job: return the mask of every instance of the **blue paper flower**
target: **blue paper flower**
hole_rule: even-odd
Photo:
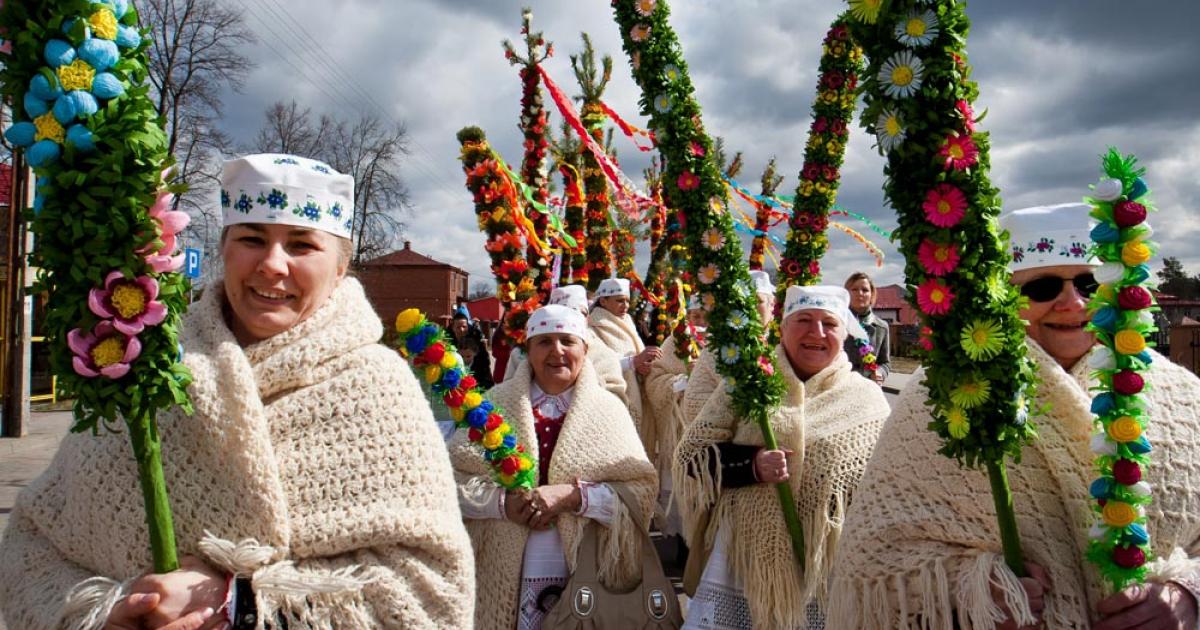
[[[503,441],[503,446],[510,449],[515,448],[517,444],[517,439],[515,435],[510,433],[510,434],[504,436]]]
[[[482,430],[486,425],[489,413],[479,407],[477,407],[466,413],[466,420],[471,427]]]
[[[1089,489],[1090,495],[1097,500],[1107,499],[1112,486],[1112,483],[1108,477],[1100,477],[1093,481]]]
[[[1101,416],[1109,413],[1114,410],[1116,406],[1113,394],[1109,392],[1103,392],[1094,397],[1091,404],[1091,412],[1095,415]]]

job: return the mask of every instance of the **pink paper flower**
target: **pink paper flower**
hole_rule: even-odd
[[[964,99],[960,99],[956,103],[955,107],[959,115],[963,117],[965,129],[969,132],[973,132],[975,129],[975,119],[973,109],[970,103]]]
[[[151,245],[138,252],[144,255],[147,263],[156,273],[173,272],[177,271],[184,265],[184,257],[182,253],[175,255],[176,243],[176,235],[190,223],[190,217],[184,212],[171,210],[174,200],[174,194],[164,191],[159,193],[154,205],[149,210],[149,215],[158,225],[158,238],[164,244],[156,251]]]
[[[111,319],[114,327],[119,331],[127,335],[136,335],[142,332],[147,325],[158,325],[165,319],[167,312],[165,305],[157,301],[159,285],[151,276],[144,275],[131,280],[125,279],[121,271],[115,270],[107,275],[103,289],[94,288],[89,292],[88,303],[89,309],[99,317]]]
[[[930,275],[939,277],[948,274],[958,267],[959,260],[957,244],[947,244],[935,242],[930,239],[925,239],[918,248],[918,259],[923,269]]]
[[[942,183],[938,185],[932,190],[927,193],[922,207],[925,212],[926,219],[934,225],[944,228],[950,228],[957,224],[964,216],[967,206],[967,200],[963,192],[951,184]]]
[[[137,358],[141,351],[141,344],[137,337],[127,335],[116,329],[110,321],[100,321],[91,333],[84,333],[79,329],[73,329],[68,334],[68,345],[74,354],[72,365],[77,374],[90,378],[102,376],[112,379],[120,378],[129,372],[131,362]]]
[[[769,376],[774,375],[774,368],[772,362],[765,356],[760,356],[758,359],[758,364],[762,371]]]
[[[932,351],[934,347],[932,339],[933,332],[931,328],[927,327],[922,327],[919,334],[918,344],[926,351]]]
[[[682,191],[690,191],[699,187],[700,179],[695,175],[689,171],[685,171],[680,174],[677,180],[677,186]]]
[[[693,156],[697,157],[701,157],[705,156],[706,152],[704,148],[700,143],[695,141],[691,141],[690,146],[690,151]]]
[[[969,135],[952,135],[947,138],[938,155],[944,159],[944,169],[964,170],[977,164],[978,156],[978,149]]]
[[[918,287],[917,298],[919,307],[926,315],[941,315],[949,312],[954,296],[948,287],[938,279],[930,279]]]

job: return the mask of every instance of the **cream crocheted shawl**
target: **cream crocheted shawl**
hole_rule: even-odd
[[[691,369],[687,386],[681,404],[681,420],[685,427],[695,420],[708,400],[721,384],[722,380],[716,369],[716,354],[709,348],[705,348],[701,352]]]
[[[963,468],[938,453],[939,441],[927,428],[930,416],[925,404],[927,393],[919,373],[898,401],[864,477],[835,564],[831,606],[827,613],[828,628],[951,628],[955,620],[963,630],[991,628],[1002,618],[990,595],[990,586],[998,586],[1027,622],[1032,621],[1022,589],[1000,556],[999,536],[987,473]],[[1021,463],[1007,465],[1021,541],[1026,559],[1045,567],[1054,585],[1045,598],[1045,626],[1057,629],[1090,629],[1096,603],[1106,595],[1093,566],[1085,558],[1088,528],[1094,523],[1088,492],[1094,456],[1089,447],[1093,429],[1086,358],[1067,373],[1031,340],[1028,351],[1040,370],[1039,402],[1050,407],[1048,414],[1036,418],[1039,438],[1024,449]],[[1145,396],[1155,405],[1147,435],[1153,446],[1153,464],[1147,471],[1155,502],[1147,509],[1148,528],[1156,555],[1164,560],[1152,566],[1156,575],[1170,577],[1196,571],[1198,564],[1187,558],[1200,552],[1200,379],[1156,353]]]
[[[311,317],[290,330],[244,349],[237,344],[221,316],[224,293],[219,282],[185,316],[181,337],[195,382],[188,388],[196,410],[191,418],[175,410],[159,415],[164,465],[180,553],[204,556],[215,565],[252,577],[262,620],[281,615],[298,627],[448,628],[468,626],[472,615],[474,579],[468,540],[457,503],[449,460],[430,410],[411,371],[395,352],[376,343],[383,329],[357,281],[347,278]],[[151,567],[141,495],[128,436],[122,434],[68,434],[48,470],[21,493],[0,549],[0,605],[10,629],[99,628],[128,583]]]
[[[644,383],[645,391],[644,398],[649,408],[649,418],[656,423],[655,434],[657,438],[658,467],[669,471],[676,447],[684,426],[682,403],[683,393],[675,389],[676,382],[688,379],[689,364],[680,359],[675,352],[676,344],[674,338],[668,338],[662,346],[662,356],[653,363]]]
[[[765,484],[722,490],[720,476],[708,474],[710,458],[718,456],[712,445],[730,441],[740,444],[764,445],[760,426],[735,416],[723,387],[713,394],[696,420],[685,429],[676,453],[673,471],[676,498],[688,533],[707,518],[708,526],[703,546],[706,556],[720,527],[730,531],[732,570],[743,581],[752,619],[761,627],[782,628],[805,627],[807,603],[826,599],[826,578],[838,541],[844,517],[889,408],[879,387],[853,372],[845,354],[841,352],[830,366],[803,382],[796,376],[781,345],[776,349],[777,365],[788,386],[781,408],[771,416],[771,426],[780,445],[795,452],[789,460],[790,481],[804,530],[806,554],[804,573],[795,561],[775,487]],[[696,554],[701,541],[691,541]]]
[[[620,358],[631,355],[636,355],[644,350],[644,346],[629,315],[618,317],[603,307],[595,307],[590,312],[588,318],[590,328],[597,338],[602,342]],[[630,415],[637,428],[644,447],[652,461],[656,455],[655,447],[656,441],[654,422],[643,422],[645,413],[641,378],[632,367],[628,370],[624,370],[623,374],[626,384],[626,404]]]
[[[561,430],[548,471],[548,484],[571,484],[578,480],[593,482],[626,482],[640,501],[643,514],[650,515],[657,492],[657,479],[625,408],[617,397],[600,387],[591,363],[585,361],[574,387],[572,401]],[[475,624],[476,630],[510,630],[516,626],[522,561],[529,529],[506,520],[490,519],[466,521],[475,555],[477,580]],[[641,570],[641,539],[624,505],[618,501],[612,527],[602,528],[598,539],[600,579],[609,587],[625,588],[637,583]],[[514,376],[488,392],[488,398],[500,407],[527,451],[536,461],[539,455],[530,398],[531,372],[528,362],[523,362]],[[496,487],[478,447],[467,442],[466,431],[457,431],[450,443],[450,453],[463,500],[490,495],[488,489]],[[566,513],[556,520],[569,567],[574,570],[582,529],[588,520]]]

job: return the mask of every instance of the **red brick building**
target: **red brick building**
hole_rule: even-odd
[[[410,241],[405,241],[403,249],[366,261],[356,268],[355,273],[377,313],[386,325],[392,323],[399,312],[408,308],[418,308],[432,321],[447,323],[455,306],[466,299],[468,291],[469,274],[464,270],[436,260],[412,250]]]
[[[891,323],[898,323],[902,325],[911,325],[916,324],[918,317],[917,313],[905,299],[904,294],[904,289],[902,285],[894,284],[890,285],[877,287],[877,300],[873,309],[876,316]]]

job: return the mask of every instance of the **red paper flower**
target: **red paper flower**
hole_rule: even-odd
[[[949,312],[954,296],[953,292],[941,281],[937,279],[930,279],[918,287],[917,299],[919,308],[927,315],[941,315]]]
[[[426,362],[432,364],[440,363],[445,354],[445,347],[440,343],[435,343],[427,348],[422,355],[422,359]]]
[[[1145,206],[1137,202],[1124,200],[1119,202],[1114,205],[1114,220],[1118,226],[1125,228],[1137,225],[1145,221],[1147,214]]]
[[[483,434],[479,429],[475,428],[471,428],[468,432],[468,437],[469,441],[474,442],[478,442],[482,440]]]
[[[1131,569],[1139,567],[1145,564],[1146,559],[1143,551],[1139,547],[1133,546],[1125,547],[1117,546],[1113,548],[1113,560],[1115,564],[1124,568]]]
[[[1141,480],[1142,474],[1139,466],[1136,462],[1125,459],[1119,459],[1113,465],[1113,477],[1118,483],[1129,486],[1136,484]]]
[[[943,228],[950,228],[957,224],[964,216],[967,206],[967,199],[963,192],[952,184],[943,183],[928,192],[922,206],[927,220],[934,225]]]
[[[466,376],[461,380],[459,386],[461,390],[467,391],[471,390],[477,386],[477,381],[474,376]]]
[[[500,426],[503,422],[503,418],[498,414],[492,413],[488,415],[485,425],[485,430],[490,431],[494,430]]]
[[[1113,388],[1116,393],[1129,396],[1138,394],[1143,390],[1145,383],[1143,377],[1136,372],[1129,370],[1123,370],[1114,374],[1112,378]]]
[[[922,267],[928,274],[939,277],[948,274],[958,267],[959,259],[957,244],[936,243],[930,239],[925,239],[918,248],[918,258]]]
[[[829,127],[829,123],[825,117],[819,117],[814,120],[812,127],[812,131],[819,133],[824,133]]]
[[[952,135],[947,138],[938,155],[944,159],[944,169],[964,170],[977,164],[978,156],[978,149],[969,135]]]
[[[689,147],[691,152],[693,156],[698,157],[702,157],[706,154],[705,150],[702,145],[698,142],[692,141]]]
[[[815,260],[811,260],[808,265],[810,274],[815,277],[820,275],[820,266],[819,261]]]
[[[918,344],[926,351],[932,351],[934,346],[932,339],[933,330],[929,327],[922,327],[919,334]]]
[[[680,174],[677,180],[677,186],[682,191],[689,191],[694,190],[700,186],[700,179],[696,175],[689,171],[685,171]]]
[[[464,402],[465,396],[465,392],[471,389],[461,385],[466,382],[464,381],[459,383],[461,388],[448,391],[444,396],[443,400],[447,407],[452,408],[459,408]]]
[[[1149,291],[1142,287],[1138,286],[1128,286],[1121,289],[1118,294],[1118,303],[1121,308],[1127,310],[1139,310],[1147,308],[1151,305],[1152,297]]]

